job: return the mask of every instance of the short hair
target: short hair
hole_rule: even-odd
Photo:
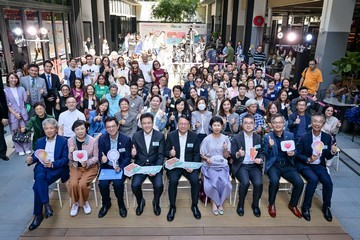
[[[91,57],[93,60],[93,56],[90,54],[86,54],[85,57],[85,59],[89,57]]]
[[[130,84],[130,88],[132,86],[134,86],[138,87],[138,84],[134,82]]]
[[[285,119],[283,115],[279,113],[274,114],[271,118],[271,123],[273,123],[276,118],[281,117],[284,123],[285,123]]]
[[[248,119],[250,119],[254,121],[255,123],[255,119],[253,115],[248,113],[246,114],[245,114],[242,120],[243,122],[245,118]]]
[[[211,118],[209,125],[212,126],[214,122],[215,123],[217,122],[221,124],[222,127],[224,123],[223,122],[222,118],[218,116],[215,116]]]
[[[158,95],[153,95],[150,99],[151,102],[155,97],[159,98],[161,104],[162,100],[162,98]]]
[[[205,105],[206,107],[205,110],[207,107],[207,99],[203,96],[200,97],[199,96],[195,104],[195,109],[198,110],[199,110],[198,107],[198,105],[201,100],[205,101]]]
[[[316,66],[317,62],[316,59],[312,59],[308,61],[310,62],[309,63],[312,61],[315,63]]]
[[[7,75],[6,80],[6,86],[10,87],[9,79],[12,74],[17,80],[17,83],[15,85],[16,87],[20,86],[20,80],[18,76],[14,73],[11,73]]]
[[[65,87],[68,88],[69,92],[70,90],[70,86],[66,84],[62,84],[60,87],[60,91],[61,90]]]
[[[263,72],[264,71],[260,68],[256,68],[255,71],[255,73],[259,71]]]
[[[76,128],[80,126],[84,125],[85,129],[86,127],[86,122],[83,120],[79,120],[81,119],[77,120],[73,123],[71,130],[72,128],[72,131],[75,131]]]
[[[76,101],[76,98],[75,97],[70,95],[67,99],[66,97],[65,103],[70,99],[72,98],[73,99]]]
[[[46,108],[46,107],[44,103],[40,101],[41,102],[37,102],[33,105],[33,109],[34,109],[39,106],[42,106],[45,110]]]
[[[118,102],[119,106],[120,106],[122,102],[127,102],[125,103],[130,104],[128,99],[126,98],[122,98],[119,100],[119,104]]]
[[[254,104],[258,105],[258,104],[257,100],[256,100],[252,98],[248,100],[247,100],[245,104],[245,107],[249,107],[250,105],[254,105]]]
[[[115,121],[115,122],[118,127],[119,123],[116,117],[110,116],[111,117],[107,117],[104,122],[104,123],[106,127],[106,123],[113,121]]]
[[[316,117],[321,117],[323,121],[324,124],[325,122],[325,116],[323,114],[319,113],[314,113],[311,117],[311,122],[313,122],[313,119]]]
[[[182,85],[174,85],[172,89],[173,93],[175,89],[177,89],[181,91],[182,93],[183,90],[181,86]]]
[[[244,83],[240,83],[238,87],[238,88],[243,87],[246,89],[247,89],[247,87]]]
[[[272,78],[269,78],[268,81],[268,85],[270,82],[274,82],[276,81]]]
[[[264,87],[261,85],[257,85],[257,87],[256,85],[254,89],[256,90],[257,88],[261,88],[263,91]]]
[[[43,63],[44,68],[46,63],[47,64],[48,63],[49,65],[50,63],[53,68],[53,63],[49,60],[45,60]]]
[[[109,92],[110,90],[110,89],[115,88],[117,90],[118,90],[118,86],[114,83],[111,83],[109,86]]]
[[[28,67],[28,69],[33,68],[37,68],[37,70],[39,70],[39,66],[36,64],[30,64]]]
[[[302,90],[308,90],[308,88],[304,86],[301,86],[298,91],[299,92]]]
[[[299,102],[305,102],[306,105],[306,100],[302,98],[299,98],[296,102],[296,106],[297,106]]]
[[[58,123],[56,119],[54,118],[47,118],[43,120],[42,125],[42,126],[44,130],[45,126],[50,124],[51,125],[55,126],[56,128],[58,127]]]
[[[144,118],[151,118],[152,122],[154,121],[154,116],[150,113],[143,113],[140,117],[140,124]]]
[[[185,119],[189,122],[191,122],[189,117],[185,115],[182,115],[178,117],[178,123],[180,119]]]

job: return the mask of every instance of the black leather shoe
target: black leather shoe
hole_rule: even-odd
[[[142,214],[145,206],[145,199],[143,198],[140,203],[136,209],[136,215],[139,216]]]
[[[171,222],[172,221],[174,220],[175,215],[176,211],[176,207],[171,207],[171,205],[168,213],[167,216],[167,221]]]
[[[39,227],[43,219],[43,216],[41,215],[35,215],[32,222],[29,227],[28,229],[31,231],[34,230]]]
[[[5,161],[9,161],[9,157],[5,155],[0,158]]]
[[[45,206],[45,218],[49,218],[49,217],[53,216],[53,211],[49,203],[46,203]]]
[[[119,213],[122,218],[126,218],[127,214],[127,209],[125,208],[120,208]]]
[[[160,204],[156,204],[154,201],[152,202],[154,214],[157,216],[159,216],[161,213],[161,209],[159,205]]]
[[[244,207],[240,205],[239,204],[236,211],[239,216],[244,216]]]
[[[306,221],[310,221],[311,219],[311,217],[309,209],[302,209],[302,216]]]
[[[252,205],[252,207],[253,213],[255,217],[260,217],[261,216],[261,212],[259,207]]]
[[[103,205],[100,210],[98,214],[98,218],[103,218],[107,213],[111,206],[107,206]]]
[[[194,218],[199,220],[200,218],[201,220],[201,212],[199,210],[197,205],[192,205],[191,209],[193,213]]]
[[[323,214],[325,219],[329,222],[333,221],[332,220],[332,214],[330,208],[325,208],[327,209],[323,209]]]

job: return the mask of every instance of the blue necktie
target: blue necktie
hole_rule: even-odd
[[[50,90],[52,88],[51,84],[50,75],[47,75],[48,86]]]

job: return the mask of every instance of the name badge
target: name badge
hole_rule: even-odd
[[[271,95],[269,96],[273,98],[276,96],[273,94]]]
[[[125,148],[120,148],[118,151],[121,153],[126,151]]]
[[[193,148],[193,143],[188,143],[187,146],[189,148]]]
[[[167,98],[168,96],[168,94],[165,94],[164,97]]]
[[[159,142],[153,142],[152,145],[155,146],[159,146]]]
[[[133,104],[129,105],[133,108],[135,105],[135,103],[131,103]]]
[[[324,145],[323,150],[327,150],[328,149],[328,145]]]
[[[310,106],[311,105],[310,101],[308,104],[307,102],[307,106]]]
[[[308,128],[311,128],[313,126],[310,124],[309,123]]]
[[[261,147],[261,145],[260,144],[253,146],[257,149],[260,149]]]
[[[170,104],[171,109],[172,108],[175,108],[175,105],[174,104]]]
[[[292,95],[292,92],[288,92],[288,95]]]
[[[205,91],[203,90],[205,89],[200,89],[201,92]]]

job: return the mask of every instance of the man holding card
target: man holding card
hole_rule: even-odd
[[[325,117],[321,114],[314,114],[311,119],[312,131],[308,132],[300,138],[300,139],[297,143],[296,147],[298,151],[296,156],[298,170],[307,181],[307,185],[305,191],[305,195],[302,207],[303,218],[308,221],[311,221],[310,211],[312,199],[319,181],[323,185],[322,195],[323,203],[322,210],[325,219],[330,222],[332,221],[332,215],[330,210],[331,204],[331,200],[333,189],[333,184],[329,174],[326,168],[326,160],[331,159],[336,154],[337,148],[336,143],[332,144],[332,139],[330,135],[321,131],[322,128],[325,122]]]
[[[62,182],[66,182],[69,178],[68,155],[68,150],[67,139],[57,134],[58,128],[58,124],[56,120],[52,118],[48,118],[41,123],[46,136],[37,140],[34,155],[26,157],[26,163],[29,165],[36,163],[34,170],[34,183],[33,187],[34,193],[34,218],[29,227],[30,231],[34,230],[39,227],[43,219],[43,206],[45,206],[45,218],[49,218],[53,215],[53,211],[49,203],[49,190],[48,186],[50,185],[60,178],[61,178]]]
[[[261,164],[264,160],[263,150],[261,144],[261,136],[253,132],[255,123],[254,115],[248,114],[243,117],[242,126],[243,131],[234,136],[231,143],[231,155],[233,160],[232,169],[232,173],[238,180],[240,182],[239,187],[239,202],[237,208],[237,212],[239,216],[244,216],[244,204],[250,183],[250,178],[253,185],[253,197],[252,208],[254,216],[259,217],[262,215],[259,206],[259,201],[261,197],[263,189],[263,184]]]
[[[115,117],[109,117],[105,119],[106,133],[100,137],[98,145],[99,151],[100,170],[99,185],[100,191],[102,198],[102,206],[97,217],[103,218],[107,213],[111,206],[110,189],[110,183],[113,182],[113,186],[119,209],[119,214],[124,219],[127,215],[127,210],[123,200],[124,188],[124,182],[125,178],[122,173],[124,169],[131,161],[131,152],[132,142],[130,138],[119,132],[119,123]],[[112,177],[102,180],[100,178],[103,172],[103,171],[109,173],[109,170],[114,170]]]
[[[163,165],[164,159],[164,152],[165,142],[164,135],[160,132],[154,129],[154,116],[150,113],[145,113],[140,116],[140,121],[142,129],[134,134],[132,139],[134,145],[131,154],[134,159],[134,163],[140,166],[156,166]],[[133,193],[136,198],[138,206],[136,209],[136,215],[140,216],[143,212],[145,204],[141,187],[143,182],[148,178],[152,182],[154,190],[154,198],[152,204],[154,213],[157,217],[161,213],[161,209],[159,205],[159,201],[163,190],[163,186],[162,171],[157,173],[141,174],[134,174],[131,185]]]
[[[199,152],[200,146],[197,134],[195,132],[189,131],[190,125],[190,120],[184,116],[180,116],[178,120],[178,129],[169,133],[166,142],[165,155],[170,161],[174,160],[182,162],[200,162],[200,154]],[[167,174],[169,181],[168,191],[170,204],[170,208],[167,217],[167,221],[173,221],[176,211],[176,207],[175,205],[177,193],[177,188],[180,177],[183,176],[190,181],[191,189],[192,204],[191,209],[195,219],[201,219],[201,214],[197,206],[200,186],[199,183],[199,173],[198,169],[180,168],[174,168],[170,170],[167,170]]]
[[[285,118],[280,114],[276,114],[270,119],[273,126],[273,131],[264,136],[264,151],[266,159],[265,166],[265,172],[268,176],[270,181],[269,184],[269,202],[268,211],[270,216],[274,218],[276,217],[275,199],[279,188],[279,181],[281,177],[290,182],[293,186],[291,197],[288,207],[294,215],[301,219],[302,215],[297,207],[304,185],[304,183],[297,170],[294,164],[295,152],[294,136],[291,132],[285,131]]]

